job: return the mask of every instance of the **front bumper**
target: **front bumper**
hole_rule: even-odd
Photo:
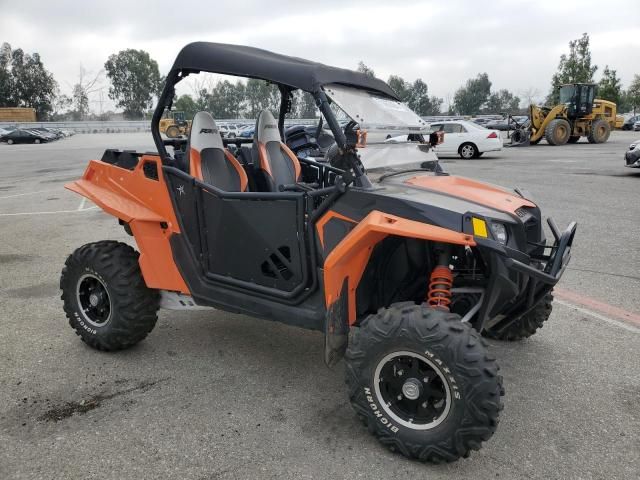
[[[553,244],[545,247],[542,253],[530,256],[518,250],[503,246],[493,241],[480,241],[476,239],[479,248],[483,250],[491,271],[490,281],[486,288],[484,300],[479,313],[479,329],[492,327],[498,323],[505,324],[518,318],[534,307],[550,292],[561,277],[570,261],[572,245],[577,226],[576,222],[572,222],[561,233],[551,218],[547,220],[554,238]]]
[[[559,281],[571,257],[571,249],[577,226],[577,222],[571,222],[564,232],[560,233],[552,219],[548,218],[548,223],[555,240],[553,245],[548,248],[552,251],[547,255],[542,255],[536,259],[545,264],[544,269],[540,270],[517,259],[509,255],[505,260],[505,265],[533,278],[543,283],[553,286]]]

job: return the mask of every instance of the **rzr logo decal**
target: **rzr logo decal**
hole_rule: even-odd
[[[185,192],[184,185],[181,185],[177,187],[177,193],[181,196],[185,195]]]
[[[201,134],[205,133],[206,134],[211,134],[218,133],[218,130],[216,129],[206,128],[202,128],[199,133]]]

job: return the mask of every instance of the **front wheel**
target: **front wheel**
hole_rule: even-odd
[[[465,143],[460,146],[459,151],[459,155],[464,159],[470,159],[475,158],[478,152],[477,148],[474,144],[470,143]]]
[[[159,305],[159,293],[147,287],[142,276],[138,262],[139,254],[131,246],[115,241],[101,241],[84,245],[72,253],[67,259],[63,268],[60,283],[64,310],[71,326],[86,344],[98,350],[113,351],[130,347],[144,339],[156,324]]]
[[[519,317],[506,328],[498,330],[487,329],[483,330],[482,335],[493,339],[505,341],[520,341],[533,335],[541,328],[551,315],[552,309],[553,295],[549,292],[534,308],[525,314]]]
[[[548,123],[545,129],[545,139],[549,145],[563,145],[567,143],[571,135],[571,126],[569,122],[562,118],[557,118]]]
[[[486,345],[477,332],[457,315],[433,309],[428,306],[405,302],[391,305],[370,316],[356,329],[346,352],[346,379],[353,408],[369,429],[383,444],[409,458],[435,463],[448,462],[470,455],[471,450],[479,450],[482,442],[488,440],[496,429],[501,408],[502,382],[495,360],[489,356]]]
[[[12,139],[8,139],[7,142],[8,145],[10,145],[14,144],[14,140]]]

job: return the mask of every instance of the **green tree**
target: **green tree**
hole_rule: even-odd
[[[439,115],[443,100],[434,96],[429,97],[427,84],[422,79],[418,78],[414,83],[409,86],[407,97],[407,105],[417,114],[422,116]]]
[[[105,64],[105,69],[111,84],[109,91],[109,97],[116,102],[116,106],[123,108],[125,117],[131,119],[142,118],[145,111],[151,107],[153,98],[159,89],[159,85],[161,81],[157,62],[150,57],[148,53],[142,50],[128,49],[110,56]]]
[[[7,43],[3,43],[0,49],[0,107],[7,107],[12,106],[14,95],[13,88],[14,90],[13,79],[10,68],[11,66],[11,46]]]
[[[403,79],[402,77],[395,75],[391,75],[387,82],[394,92],[395,92],[402,102],[407,103],[409,100],[411,89],[411,84]]]
[[[487,101],[485,109],[486,113],[492,113],[497,114],[505,112],[508,113],[515,113],[519,108],[520,98],[514,95],[506,89],[501,89],[501,90],[491,93]]]
[[[375,77],[375,73],[374,70],[369,67],[362,61],[361,60],[358,64],[357,71],[371,77]]]
[[[558,70],[553,76],[551,83],[551,90],[545,102],[549,105],[556,105],[559,101],[559,89],[560,85],[570,83],[592,83],[594,75],[598,67],[591,63],[590,41],[587,33],[584,33],[581,38],[569,42],[569,55],[562,54],[559,61]]]
[[[640,108],[640,75],[636,74],[634,78],[626,92],[626,101],[630,108],[632,108],[635,116],[636,109]]]
[[[618,105],[621,104],[622,94],[622,85],[620,80],[617,76],[616,70],[610,70],[607,64],[603,71],[602,77],[598,85],[598,93],[597,97],[603,99],[611,101]]]
[[[89,111],[89,100],[88,95],[85,89],[79,83],[74,85],[72,92],[71,103],[73,109],[72,114],[72,118],[77,121],[85,118]]]
[[[458,114],[465,115],[472,115],[480,113],[482,109],[486,104],[490,96],[491,84],[487,73],[481,73],[475,78],[467,80],[465,86],[460,88],[455,92],[453,104],[455,110]]]
[[[27,54],[21,49],[11,50],[10,45],[5,43],[0,50],[0,74],[5,80],[0,87],[1,95],[0,104],[5,106],[28,107],[35,108],[38,119],[45,120],[52,113],[58,86],[51,73],[46,70],[38,53]]]
[[[309,119],[317,118],[317,109],[314,97],[310,93],[299,90],[294,91],[294,99],[292,111],[292,115],[294,118]]]
[[[208,109],[215,118],[224,119],[235,118],[239,118],[241,114],[241,109],[244,98],[244,85],[240,82],[234,84],[227,80],[221,80],[215,85],[209,97]]]
[[[198,111],[197,105],[195,101],[191,96],[187,94],[183,94],[177,98],[173,105],[176,111],[181,111],[185,113],[185,118],[192,119]]]
[[[249,118],[255,119],[263,109],[269,109],[276,117],[279,111],[280,101],[280,93],[277,86],[258,79],[248,79],[245,89],[245,95],[243,113]]]

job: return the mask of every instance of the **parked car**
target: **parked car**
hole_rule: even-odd
[[[27,143],[37,143],[35,144],[43,143],[51,141],[52,137],[51,134],[45,135],[37,131],[29,129],[16,129],[11,132],[0,137],[0,141],[8,144]]]
[[[634,130],[635,124],[640,121],[640,115],[636,115],[630,117],[625,120],[621,128],[623,130]]]
[[[233,124],[232,125],[226,124],[221,124],[223,125],[219,125],[219,130],[223,138],[228,138],[232,139],[237,137],[239,135],[239,131],[237,125]]]
[[[43,127],[33,127],[28,129],[28,130],[36,132],[43,136],[48,138],[51,141],[56,140],[63,137],[63,135],[53,131],[53,129],[51,129]]]
[[[640,138],[634,142],[630,144],[629,150],[625,154],[625,166],[632,168],[640,168]]]
[[[0,128],[0,137],[1,137],[15,130],[15,127],[4,127]]]
[[[491,121],[486,123],[484,126],[489,129],[503,131],[512,130],[516,130],[520,126],[521,126],[528,121],[528,116],[513,116],[513,117]]]
[[[239,132],[238,136],[242,138],[253,138],[255,130],[254,126],[250,127],[248,127]]]
[[[633,131],[640,131],[640,121],[638,121],[634,123],[633,127]]]
[[[479,125],[485,126],[489,123],[495,120],[488,118],[474,118],[469,121],[471,121]]]
[[[473,122],[462,120],[457,121],[432,123],[431,132],[442,130],[444,133],[444,141],[434,149],[438,156],[457,155],[464,159],[480,158],[485,152],[498,151],[502,149],[503,143],[499,134]]]

